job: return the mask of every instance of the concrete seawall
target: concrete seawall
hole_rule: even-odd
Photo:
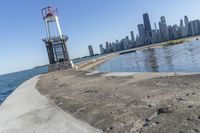
[[[86,123],[78,120],[74,118],[59,108],[52,102],[44,96],[39,93],[35,88],[37,83],[39,79],[39,77],[35,77],[27,81],[17,88],[4,102],[0,107],[0,133],[95,133],[100,132],[100,131],[92,127]]]

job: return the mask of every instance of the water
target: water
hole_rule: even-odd
[[[200,72],[200,41],[192,41],[194,42],[189,42],[177,45],[163,47],[161,48],[157,48],[149,50],[139,51],[132,53],[127,54],[118,56],[118,57],[112,59],[97,67],[96,68],[97,71],[106,72]]]
[[[0,105],[7,97],[8,96],[21,84],[27,80],[37,75],[44,73],[46,73],[48,69],[47,67],[38,67],[40,68],[36,68],[29,70],[27,70],[19,72],[3,75],[0,75]]]

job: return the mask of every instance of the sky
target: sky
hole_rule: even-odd
[[[121,39],[128,35],[130,36],[130,32],[132,29],[136,35],[138,32],[137,25],[143,22],[142,16],[146,11],[149,15],[152,27],[153,27],[154,22],[158,22],[161,15],[166,17],[167,24],[179,24],[180,21],[186,14],[190,20],[196,19],[200,19],[200,0],[0,0],[0,11],[1,15],[0,24],[0,74],[3,74],[32,68],[41,65],[48,64],[48,59],[45,46],[41,39],[46,37],[45,26],[41,14],[41,9],[47,6],[52,6],[58,8],[60,22],[63,34],[65,34],[69,37],[68,44],[69,54],[71,58],[74,58],[89,55],[88,49],[88,45],[93,45],[94,51],[95,53],[99,53],[99,44],[105,44],[106,41],[111,42],[115,41],[117,39]]]

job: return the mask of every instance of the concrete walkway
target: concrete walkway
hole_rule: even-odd
[[[35,88],[36,85],[40,77],[36,77],[29,80],[16,89],[7,99],[0,107],[0,133],[92,133],[101,132],[96,129],[85,123],[78,120],[77,120],[57,107],[54,103],[52,103],[44,96],[39,93]]]

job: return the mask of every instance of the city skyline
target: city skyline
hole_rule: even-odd
[[[106,42],[105,45],[105,49],[103,44],[99,45],[100,54],[105,54],[128,49],[147,45],[152,44],[178,39],[194,36],[200,35],[200,21],[199,19],[191,20],[191,22],[186,14],[184,18],[180,19],[180,23],[178,24],[168,25],[165,16],[161,16],[159,22],[155,22],[154,24],[154,28],[151,28],[151,22],[149,18],[149,14],[147,12],[143,14],[143,23],[137,25],[138,29],[138,34],[136,34],[136,38],[135,39],[134,31],[130,31],[130,32],[131,33],[124,38],[120,39],[116,39],[116,41],[110,42]],[[157,27],[157,23],[159,27],[158,29]],[[91,45],[89,46],[93,49]],[[130,37],[131,39],[128,38]]]
[[[200,2],[199,0],[187,1],[189,0],[178,0],[174,1],[170,0],[155,0],[154,2],[147,0],[125,0],[127,1],[105,0],[98,1],[88,0],[83,1],[77,0],[70,0],[66,1],[60,0],[43,0],[39,1],[23,0],[17,0],[13,1],[9,0],[2,0],[0,10],[5,17],[0,21],[1,37],[1,45],[3,50],[0,54],[0,60],[3,65],[0,70],[0,74],[8,73],[22,70],[32,68],[39,65],[48,64],[48,58],[46,54],[46,48],[41,40],[45,35],[45,31],[44,24],[41,17],[41,9],[49,5],[58,8],[61,26],[64,34],[68,35],[69,39],[68,45],[70,58],[74,58],[89,55],[88,50],[88,45],[93,45],[94,53],[99,53],[99,44],[104,44],[106,40],[109,42],[113,41],[117,38],[121,39],[130,34],[131,30],[135,31],[135,36],[137,33],[137,24],[142,23],[143,21],[141,16],[144,12],[148,12],[151,23],[151,27],[154,27],[154,22],[158,22],[160,20],[159,16],[165,16],[168,24],[170,25],[175,23],[179,23],[180,19],[187,15],[188,15],[190,20],[194,20],[196,18],[200,18],[199,12],[200,12],[199,6]]]

